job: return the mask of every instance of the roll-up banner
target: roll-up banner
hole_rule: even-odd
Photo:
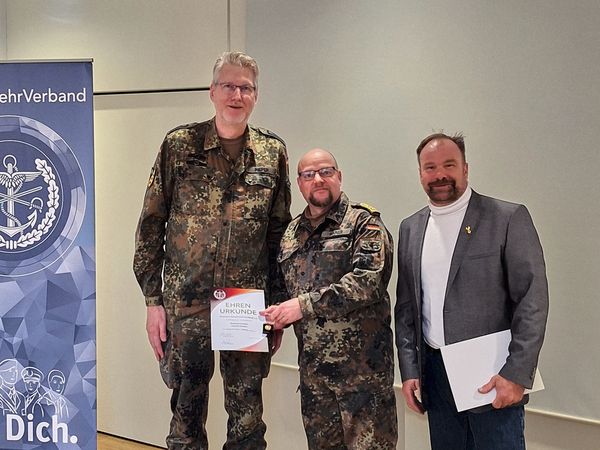
[[[94,227],[93,108],[92,63],[88,61],[48,61],[0,62],[0,449],[96,449],[95,246]]]

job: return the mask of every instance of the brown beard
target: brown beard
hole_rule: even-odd
[[[447,202],[453,202],[457,200],[460,196],[456,188],[456,184],[455,180],[449,179],[443,179],[428,184],[428,190],[427,194],[432,201],[438,201],[443,200]],[[452,188],[448,191],[443,193],[444,198],[440,198],[440,193],[437,192],[432,188],[440,186],[449,186]]]
[[[309,202],[314,206],[324,208],[322,207],[327,207],[333,204],[334,200],[332,195],[330,191],[328,191],[328,195],[325,199],[320,201],[316,199],[312,193],[310,194],[309,198]]]

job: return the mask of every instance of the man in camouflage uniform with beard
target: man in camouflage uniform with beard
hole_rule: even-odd
[[[351,203],[341,189],[342,175],[332,154],[324,150],[314,149],[303,156],[298,167],[298,182],[300,190],[308,205],[302,214],[291,222],[282,239],[278,261],[291,299],[268,308],[261,313],[279,329],[293,322],[298,341],[302,414],[309,449],[392,450],[396,448],[397,436],[396,402],[393,387],[393,339],[390,324],[390,301],[387,289],[393,262],[392,240],[377,211],[368,205]]]
[[[172,417],[167,443],[169,449],[188,450],[209,449],[205,427],[208,405],[208,385],[214,370],[214,356],[211,349],[209,315],[213,289],[219,287],[264,289],[268,301],[277,299],[277,291],[269,281],[277,269],[276,258],[281,236],[290,218],[290,191],[286,149],[283,141],[271,132],[247,125],[257,98],[258,67],[255,60],[239,52],[223,53],[215,64],[209,96],[215,107],[215,117],[207,122],[184,125],[169,132],[163,142],[150,176],[136,235],[134,270],[146,300],[147,310],[147,334],[165,382],[172,391],[171,403]],[[266,426],[262,419],[262,380],[269,372],[270,354],[228,351],[220,352],[220,370],[224,381],[225,407],[228,414],[226,450],[253,450],[266,448],[264,437]],[[276,351],[281,339],[280,331],[271,340],[272,351]]]

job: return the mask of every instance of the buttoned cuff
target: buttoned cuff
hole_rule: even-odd
[[[145,297],[145,300],[146,306],[161,306],[163,305],[163,301],[162,296],[153,296],[149,297]]]
[[[512,382],[520,385],[527,389],[531,389],[533,387],[534,379],[536,372],[536,367],[528,374],[523,374],[522,371],[518,371],[514,370],[506,364],[499,370],[499,375],[508,380]]]
[[[320,298],[320,294],[316,292],[312,293],[303,293],[298,295],[298,299],[301,311],[303,315],[303,318],[313,318],[315,315],[313,305],[314,298],[312,297],[315,295]]]

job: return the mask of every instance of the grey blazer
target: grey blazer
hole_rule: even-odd
[[[499,375],[531,389],[545,330],[548,311],[548,289],[542,248],[530,215],[525,206],[483,196],[473,191],[462,225],[451,262],[444,304],[444,332],[446,345],[510,328],[512,335],[508,358]],[[396,342],[402,379],[422,379],[421,282],[421,252],[430,210],[426,207],[401,222],[398,243],[398,276],[395,315]]]

